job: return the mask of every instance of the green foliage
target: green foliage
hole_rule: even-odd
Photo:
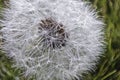
[[[86,75],[85,74],[84,80],[120,80],[120,0],[88,0],[86,1],[91,1],[93,5],[97,10],[97,11],[101,11],[98,14],[102,16],[104,18],[106,26],[105,31],[105,37],[107,45],[106,50],[106,51],[103,56],[102,56],[100,61],[98,65],[97,63],[97,70],[96,68],[95,72],[91,72]]]
[[[12,60],[5,56],[4,53],[1,52],[0,55],[0,80],[16,80],[18,77],[17,73],[18,75],[20,72],[20,70],[16,69],[11,66],[13,62],[11,62]]]
[[[3,5],[4,0],[0,0],[0,10],[2,8],[4,4]]]
[[[101,11],[98,14],[104,18],[104,21],[106,25],[105,30],[105,37],[106,43],[107,47],[106,45],[106,50],[105,52],[96,66],[96,70],[94,71],[92,71],[87,74],[82,74],[84,75],[83,80],[120,80],[120,0],[87,0],[85,1],[89,1],[94,5],[92,6],[98,10],[96,11]],[[17,77],[20,72],[20,70],[15,70],[17,69],[12,68],[12,63],[14,62],[10,62],[13,60],[11,60],[7,57],[1,52],[0,55],[0,80],[16,80]],[[6,1],[4,0],[0,0],[0,10],[3,6],[3,1]],[[19,79],[22,80],[26,80],[23,78]]]

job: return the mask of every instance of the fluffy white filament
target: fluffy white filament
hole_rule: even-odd
[[[94,66],[100,55],[103,50],[102,48],[103,44],[103,30],[103,22],[100,20],[98,18],[95,11],[86,3],[81,0],[9,0],[8,7],[9,8],[4,9],[3,14],[3,19],[0,20],[1,21],[1,25],[4,26],[1,30],[1,31],[3,35],[4,42],[3,49],[8,53],[7,55],[13,58],[15,62],[15,66],[19,68],[24,69],[25,76],[35,76],[36,80],[70,80],[79,79],[79,76],[89,70],[94,70]],[[49,18],[51,18],[56,22],[64,25],[64,29],[68,34],[68,38],[66,38],[66,45],[61,47],[62,48],[54,48],[52,49],[46,46],[43,47],[44,44],[43,44],[41,35],[49,33],[47,32],[49,31],[42,30],[40,31],[39,29],[41,20],[44,20]],[[51,38],[50,41],[54,41],[54,38]]]

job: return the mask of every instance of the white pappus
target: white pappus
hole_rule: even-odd
[[[2,14],[4,18],[0,20],[1,24],[4,27],[0,30],[2,34],[4,40],[2,48],[6,51],[6,54],[10,57],[12,57],[15,62],[15,67],[22,69],[24,69],[24,75],[30,77],[35,76],[35,80],[73,80],[77,79],[79,80],[82,73],[85,73],[90,70],[94,70],[94,67],[96,62],[101,54],[103,50],[102,46],[104,41],[103,37],[104,31],[103,33],[104,24],[99,18],[96,13],[94,9],[91,9],[91,7],[88,3],[81,0],[9,0],[7,8],[5,8]]]

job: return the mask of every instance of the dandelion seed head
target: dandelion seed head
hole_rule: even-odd
[[[0,31],[2,32],[4,41],[3,48],[6,52],[9,57],[12,57],[15,62],[14,66],[21,69],[24,69],[24,74],[30,78],[34,76],[36,80],[73,80],[77,79],[79,80],[79,77],[82,76],[82,73],[85,73],[90,70],[94,70],[94,67],[96,62],[101,54],[103,50],[103,36],[104,32],[103,31],[104,25],[97,15],[96,11],[93,9],[91,7],[88,3],[81,0],[9,0],[8,4],[8,8],[5,8],[3,12],[3,18],[5,19],[0,19],[1,25],[4,26]]]

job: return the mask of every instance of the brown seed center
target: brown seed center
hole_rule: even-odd
[[[66,33],[63,25],[58,23],[52,19],[50,17],[49,19],[43,20],[41,20],[39,30],[41,35],[43,39],[42,43],[43,41],[43,46],[49,48],[54,48],[52,49],[59,48],[60,48],[66,45],[66,41],[68,38],[68,34]]]

